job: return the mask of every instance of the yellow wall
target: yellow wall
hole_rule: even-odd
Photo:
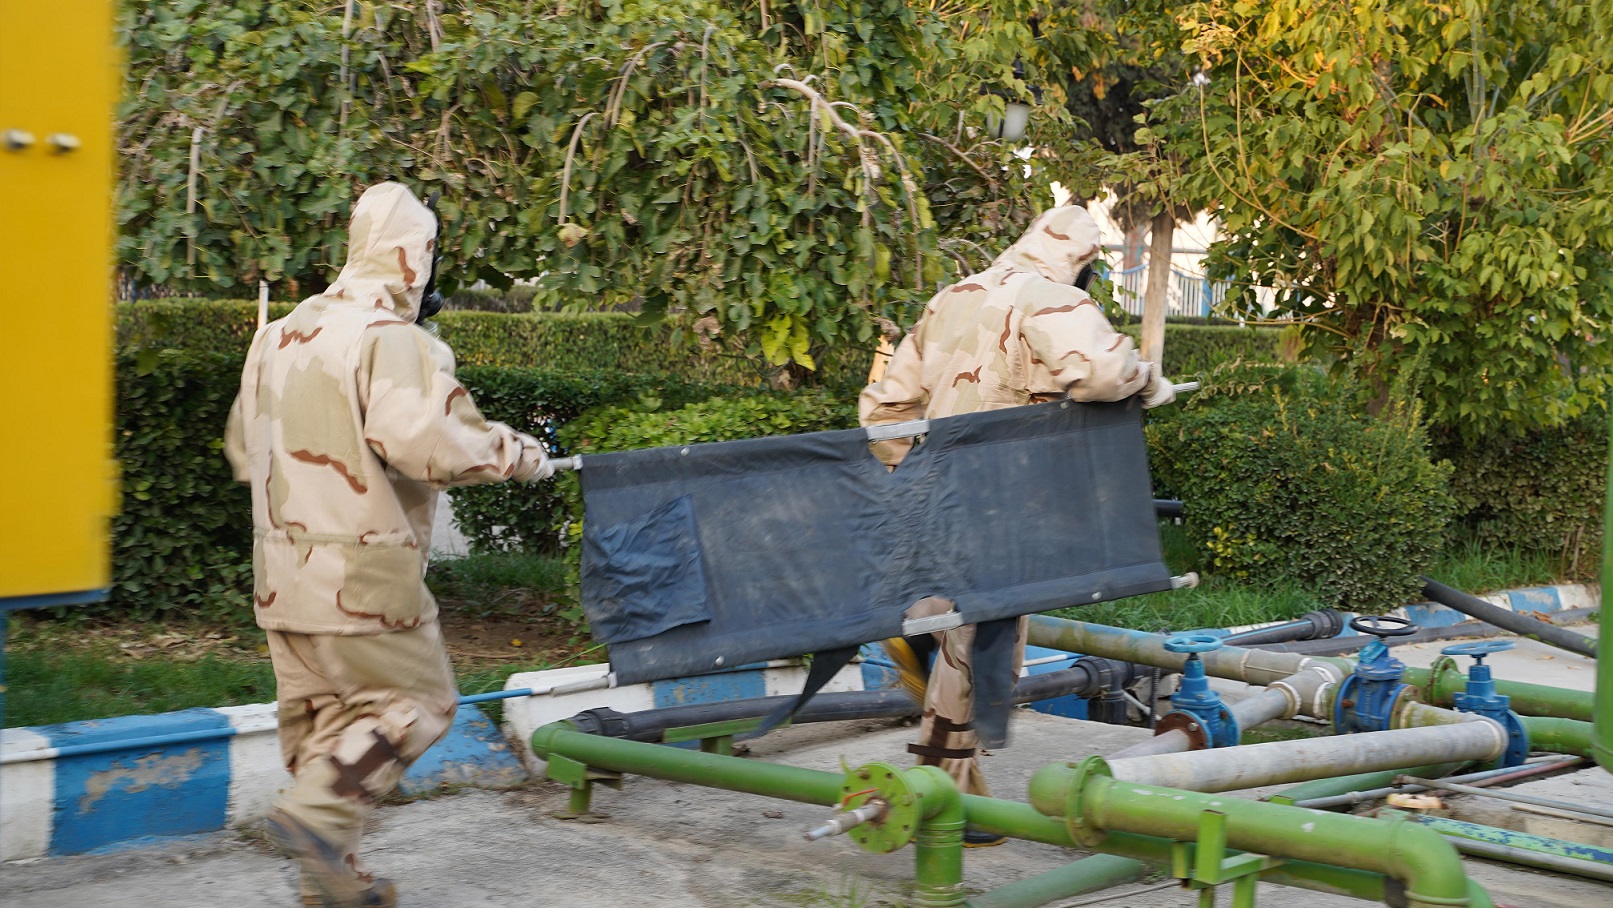
[[[113,250],[114,109],[119,85],[111,0],[40,3],[35,0],[0,0],[0,598],[97,590],[108,585],[107,527],[117,494],[111,446],[111,325]],[[14,149],[5,142],[11,130],[31,134],[33,143]],[[50,141],[57,134],[77,139],[77,149],[63,152]]]

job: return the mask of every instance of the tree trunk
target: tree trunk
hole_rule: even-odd
[[[1162,364],[1165,326],[1175,219],[1169,211],[1163,211],[1152,218],[1148,274],[1144,300],[1141,337],[1141,359]]]

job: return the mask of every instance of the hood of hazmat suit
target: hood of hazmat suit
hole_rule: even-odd
[[[858,409],[862,425],[876,425],[1023,405],[1065,397],[1081,401],[1111,401],[1142,393],[1146,407],[1169,402],[1174,396],[1156,364],[1141,361],[1131,338],[1114,330],[1095,301],[1073,284],[1082,267],[1096,259],[1101,249],[1101,230],[1083,206],[1062,206],[1045,212],[1034,220],[1024,235],[986,269],[938,292],[895,352],[883,378],[863,390]],[[875,452],[886,464],[897,464],[912,444],[908,439],[876,443]]]
[[[437,223],[429,210],[402,184],[384,182],[367,190],[353,208],[348,259],[335,283],[256,334],[244,365],[241,389],[229,416],[225,452],[237,478],[252,488],[254,531],[254,615],[265,629],[308,634],[371,634],[416,627],[436,617],[436,604],[423,583],[437,495],[444,486],[544,478],[553,472],[539,440],[484,418],[454,375],[454,358],[447,346],[413,322],[430,269]]]

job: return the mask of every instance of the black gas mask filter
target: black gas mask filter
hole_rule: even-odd
[[[438,268],[441,262],[441,220],[437,213],[437,203],[440,193],[432,193],[426,203],[427,209],[431,211],[436,222],[436,233],[431,249],[431,266],[427,281],[423,288],[421,299],[415,322],[420,325],[440,311],[444,303],[444,298],[436,286],[436,279]]]

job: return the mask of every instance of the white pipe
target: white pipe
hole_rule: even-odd
[[[1507,745],[1507,735],[1498,723],[1482,719],[1476,722],[1247,745],[1236,748],[1115,759],[1108,764],[1117,780],[1203,792],[1229,791],[1444,762],[1489,760],[1501,754]]]

